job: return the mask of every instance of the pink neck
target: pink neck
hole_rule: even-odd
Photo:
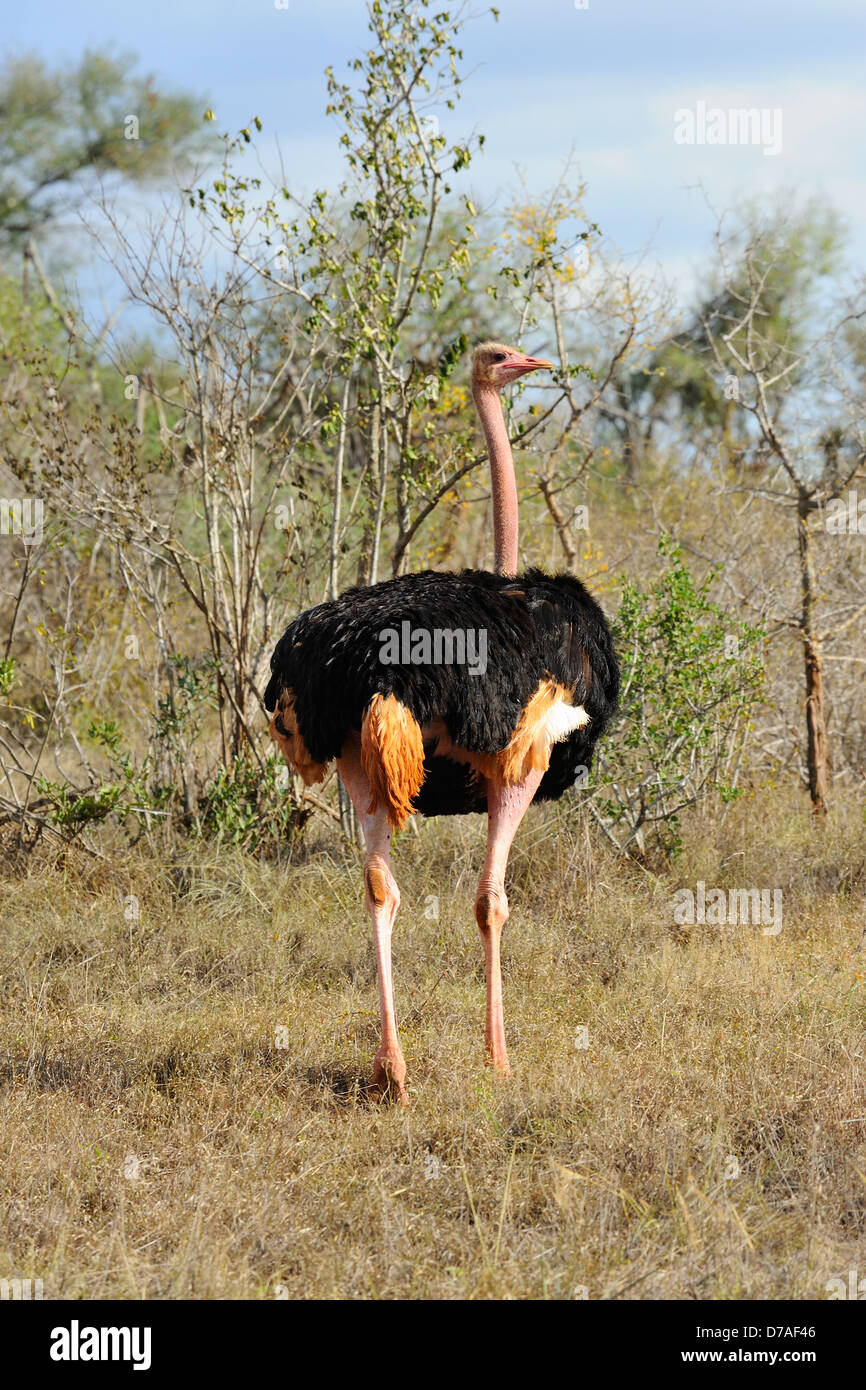
[[[494,540],[494,568],[496,573],[511,576],[517,575],[518,565],[518,500],[512,453],[499,395],[495,387],[473,383],[473,394],[477,411],[484,431],[489,457],[492,485]]]

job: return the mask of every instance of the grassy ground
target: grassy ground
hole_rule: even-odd
[[[407,1113],[366,1103],[361,1087],[377,1045],[374,966],[356,862],[334,842],[287,871],[206,846],[180,856],[43,863],[1,884],[2,1087],[0,1094],[0,1277],[42,1277],[46,1297],[812,1298],[854,1266],[866,1276],[866,955],[862,954],[866,857],[862,806],[849,805],[818,833],[803,806],[769,792],[731,807],[724,821],[692,821],[681,861],[661,877],[615,862],[581,826],[544,810],[530,813],[513,852],[504,958],[506,1019],[514,1078],[499,1081],[482,1066],[483,980],[472,902],[484,831],[480,821],[430,823],[400,838],[394,862],[404,898],[395,936],[395,990],[414,1103]],[[781,887],[784,929],[774,938],[753,927],[679,929],[672,921],[672,892],[699,879],[723,887]]]

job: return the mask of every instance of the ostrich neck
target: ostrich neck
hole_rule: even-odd
[[[473,392],[476,407],[484,432],[488,451],[492,485],[494,540],[494,569],[496,573],[511,576],[516,575],[518,567],[518,500],[512,452],[497,388],[474,383]]]

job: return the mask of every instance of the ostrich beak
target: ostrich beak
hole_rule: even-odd
[[[510,378],[515,379],[530,372],[541,369],[552,369],[554,364],[550,361],[522,354],[515,353],[502,364],[502,370],[506,372]]]

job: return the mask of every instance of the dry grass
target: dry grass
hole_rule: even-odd
[[[404,898],[395,938],[396,991],[414,1104],[403,1114],[366,1103],[361,1088],[377,1044],[374,967],[357,866],[333,844],[286,871],[206,847],[168,863],[142,857],[41,866],[2,885],[3,1090],[0,1276],[42,1277],[47,1297],[307,1297],[575,1297],[684,1298],[805,1298],[823,1295],[826,1279],[866,1265],[866,1094],[863,930],[866,863],[862,809],[852,804],[818,834],[804,809],[768,792],[733,808],[722,822],[693,821],[681,863],[660,878],[618,863],[562,814],[531,813],[513,855],[505,955],[506,1020],[515,1077],[499,1082],[481,1066],[483,984],[472,902],[483,824],[434,822],[400,838],[394,859]],[[782,934],[768,938],[752,927],[675,929],[670,906],[673,889],[700,879],[719,886],[781,886],[785,912]],[[139,898],[140,920],[125,920],[122,898]],[[439,920],[424,915],[431,894],[439,897]],[[287,1028],[287,1048],[275,1046],[275,1027]]]

